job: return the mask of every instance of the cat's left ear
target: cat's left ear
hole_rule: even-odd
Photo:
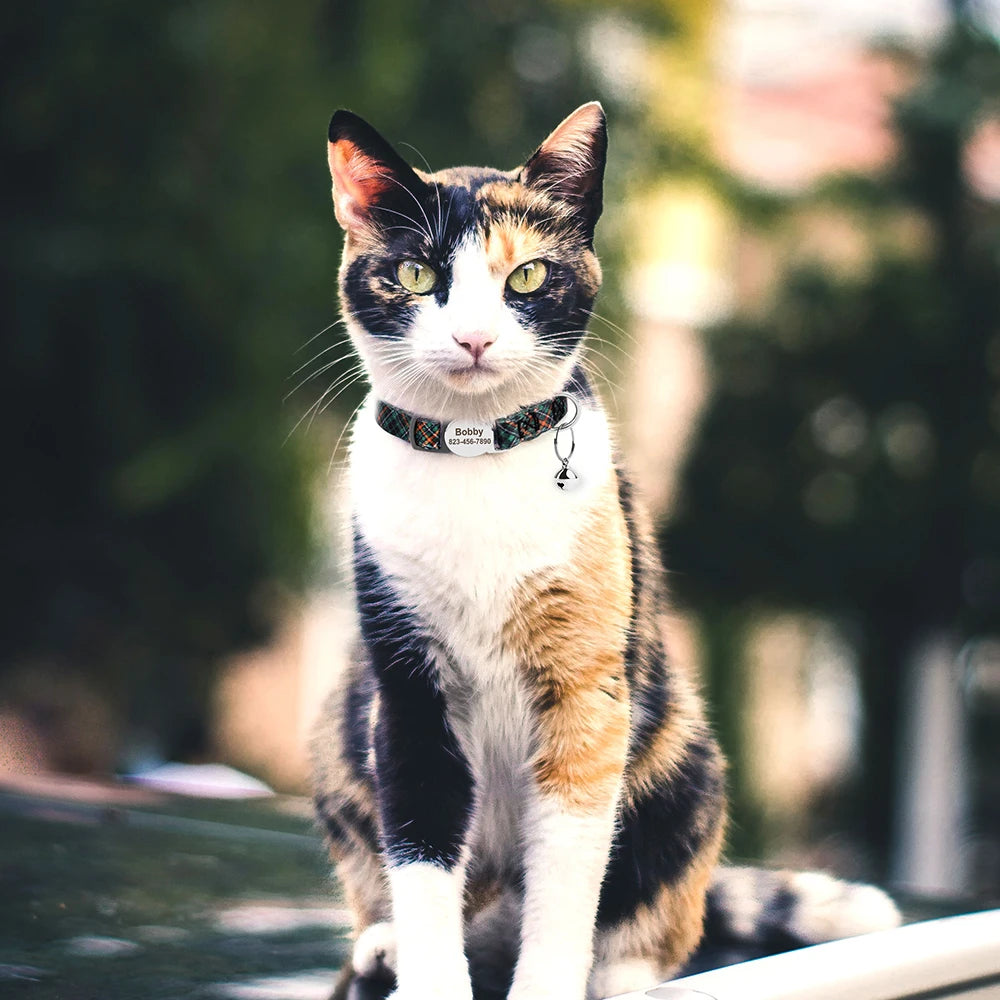
[[[588,233],[591,239],[603,206],[603,180],[607,151],[607,133],[606,118],[601,104],[595,101],[583,105],[567,117],[548,137],[522,168],[520,178],[527,186],[541,189],[568,202],[584,215]]]

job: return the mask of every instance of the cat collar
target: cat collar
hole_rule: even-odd
[[[468,419],[453,420],[449,423],[416,415],[384,401],[379,401],[376,410],[376,422],[384,430],[396,437],[408,442],[415,450],[427,452],[443,452],[469,456],[505,451],[555,428],[566,415],[569,408],[567,395],[558,395],[501,418],[492,423]]]
[[[550,430],[556,430],[555,449],[561,467],[556,474],[556,483],[562,489],[571,488],[577,477],[567,466],[575,445],[570,428],[579,415],[579,405],[566,394],[561,394],[519,410],[492,423],[468,419],[458,419],[445,422],[416,415],[385,401],[377,401],[375,422],[388,433],[410,444],[413,449],[423,452],[449,453],[467,457],[506,451],[525,441],[531,440]],[[569,454],[563,456],[559,450],[559,432],[568,429],[571,437]],[[566,424],[562,423],[573,401],[573,416]]]

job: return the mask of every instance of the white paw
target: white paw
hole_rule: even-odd
[[[430,982],[426,987],[422,987],[416,990],[410,990],[406,988],[396,988],[385,1000],[472,1000],[471,986],[467,984],[455,984],[450,987],[439,982]]]
[[[409,975],[404,973],[403,980],[386,1000],[473,1000],[471,984],[467,969],[464,965],[450,968],[447,962],[434,962],[419,970],[409,969]]]
[[[363,977],[383,979],[390,979],[395,976],[397,955],[395,930],[391,922],[380,922],[371,925],[362,932],[354,946],[352,957],[352,965],[356,974]]]

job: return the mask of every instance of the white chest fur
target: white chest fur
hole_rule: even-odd
[[[521,583],[540,572],[569,562],[572,548],[612,471],[609,431],[602,411],[584,407],[575,426],[576,448],[570,465],[581,477],[578,488],[570,492],[558,490],[553,477],[559,466],[549,433],[503,453],[471,457],[417,452],[376,425],[369,398],[356,423],[350,457],[350,493],[352,516],[378,561],[408,604],[418,611],[429,628],[459,660],[477,659],[492,646],[509,612],[511,599]],[[478,665],[468,661],[462,666],[475,671]]]
[[[599,409],[583,408],[574,427],[576,448],[570,465],[581,477],[577,490],[562,492],[553,481],[559,466],[549,433],[505,453],[467,458],[454,455],[421,453],[376,426],[371,398],[358,416],[352,442],[350,465],[350,500],[354,522],[403,601],[415,610],[443,650],[439,662],[440,679],[448,700],[450,721],[475,776],[481,807],[476,810],[477,842],[491,854],[490,845],[515,843],[513,831],[530,743],[528,700],[519,676],[518,665],[504,655],[499,639],[519,586],[537,574],[566,564],[613,469],[607,420]]]

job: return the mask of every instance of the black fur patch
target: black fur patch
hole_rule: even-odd
[[[520,315],[522,323],[537,336],[540,344],[556,357],[564,357],[573,352],[585,334],[593,297],[585,294],[574,271],[570,267],[553,264],[543,292],[523,297],[508,295],[507,305]]]
[[[786,883],[783,874],[764,870],[751,873],[752,882],[743,889],[760,908],[751,928],[741,927],[739,933],[734,929],[731,916],[732,902],[724,889],[716,885],[710,886],[706,899],[704,942],[715,949],[731,949],[740,951],[740,960],[782,953],[815,943],[797,936],[790,930],[796,908],[801,903],[794,890]]]
[[[564,387],[563,391],[592,404],[595,400],[595,395],[589,379],[585,371],[581,365],[576,365],[573,370],[569,380]]]
[[[356,534],[354,549],[355,583],[363,638],[367,647],[378,686],[379,701],[375,732],[376,788],[385,852],[390,865],[429,860],[450,869],[457,863],[470,818],[472,786],[471,771],[447,723],[445,701],[437,686],[427,638],[416,616],[402,604],[363,541]]]
[[[652,904],[662,886],[672,884],[685,873],[688,864],[715,829],[714,816],[707,810],[721,807],[723,795],[720,765],[716,751],[710,742],[692,743],[674,776],[621,815],[602,889],[597,919],[599,926],[608,927],[628,918],[640,904]]]
[[[630,733],[629,750],[631,759],[639,759],[648,751],[658,733],[667,722],[667,717],[671,707],[670,694],[667,677],[660,672],[648,671],[631,684],[632,719],[634,720]],[[661,644],[657,642],[660,656],[667,656]]]
[[[403,339],[411,327],[417,304],[403,290],[392,287],[395,280],[388,267],[386,258],[362,254],[355,258],[348,267],[342,279],[342,295],[352,316],[374,337],[381,339]],[[412,251],[392,260],[393,267],[400,260],[415,255]]]

